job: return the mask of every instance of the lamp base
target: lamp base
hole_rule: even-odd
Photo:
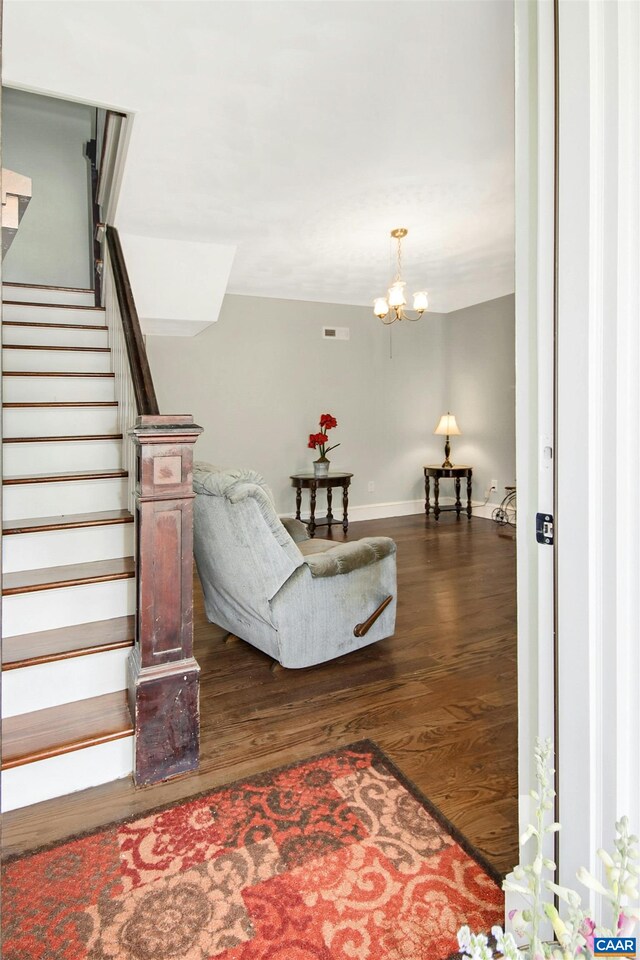
[[[450,439],[448,435],[446,437],[444,453],[445,451],[445,460],[442,465],[443,468],[452,468],[453,466],[449,458],[450,458],[451,447],[450,446]]]
[[[447,458],[442,464],[442,468],[453,468],[454,465],[453,465],[451,461]]]

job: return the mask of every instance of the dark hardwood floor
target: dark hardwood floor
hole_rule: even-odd
[[[4,853],[29,849],[279,765],[286,764],[366,737],[374,740],[406,774],[503,873],[517,861],[517,748],[515,543],[487,519],[457,520],[448,512],[437,523],[415,516],[351,524],[348,540],[367,535],[391,535],[398,544],[399,597],[396,636],[322,666],[300,671],[271,670],[271,660],[240,640],[224,644],[224,631],[206,621],[199,582],[195,578],[195,652],[202,669],[201,697],[202,739],[200,772],[166,784],[135,790],[127,779],[4,815]],[[334,539],[343,540],[342,529],[334,527]]]

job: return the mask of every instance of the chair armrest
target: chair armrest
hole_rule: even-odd
[[[280,520],[288,534],[289,534],[295,543],[299,543],[309,539],[309,535],[306,526],[300,521],[296,519],[281,517]]]
[[[367,537],[354,542],[340,543],[325,552],[304,556],[304,563],[309,567],[312,577],[330,577],[349,573],[357,569],[373,564],[386,557],[396,553],[396,543],[389,537]]]

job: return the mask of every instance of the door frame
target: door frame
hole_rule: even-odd
[[[521,833],[532,818],[531,790],[535,787],[534,743],[537,736],[550,739],[555,747],[557,730],[556,661],[556,546],[535,542],[536,513],[543,512],[555,518],[556,455],[555,430],[556,249],[556,65],[554,4],[514,0],[516,84],[515,135],[516,200],[515,316],[516,330],[516,470],[518,489],[517,557],[518,631],[518,820]]]
[[[640,469],[640,195],[637,172],[640,167],[640,5],[612,0],[516,0],[516,435],[518,482],[518,585],[519,817],[521,828],[530,820],[533,748],[536,735],[551,736],[556,750],[557,819],[563,822],[556,849],[560,883],[575,887],[575,871],[582,864],[598,876],[602,868],[595,849],[612,846],[615,819],[626,813],[636,833],[640,828],[640,535],[637,486]],[[555,547],[535,543],[535,512],[549,510],[555,517]],[[548,436],[552,437],[553,469],[544,462]],[[600,920],[591,897],[592,917]]]

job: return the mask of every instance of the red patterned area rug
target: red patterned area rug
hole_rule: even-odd
[[[3,960],[318,960],[442,960],[456,955],[456,931],[464,922],[474,929],[487,931],[504,917],[499,879],[443,817],[402,775],[372,742],[363,741],[335,752],[230,785],[190,800],[8,861],[3,870]]]

